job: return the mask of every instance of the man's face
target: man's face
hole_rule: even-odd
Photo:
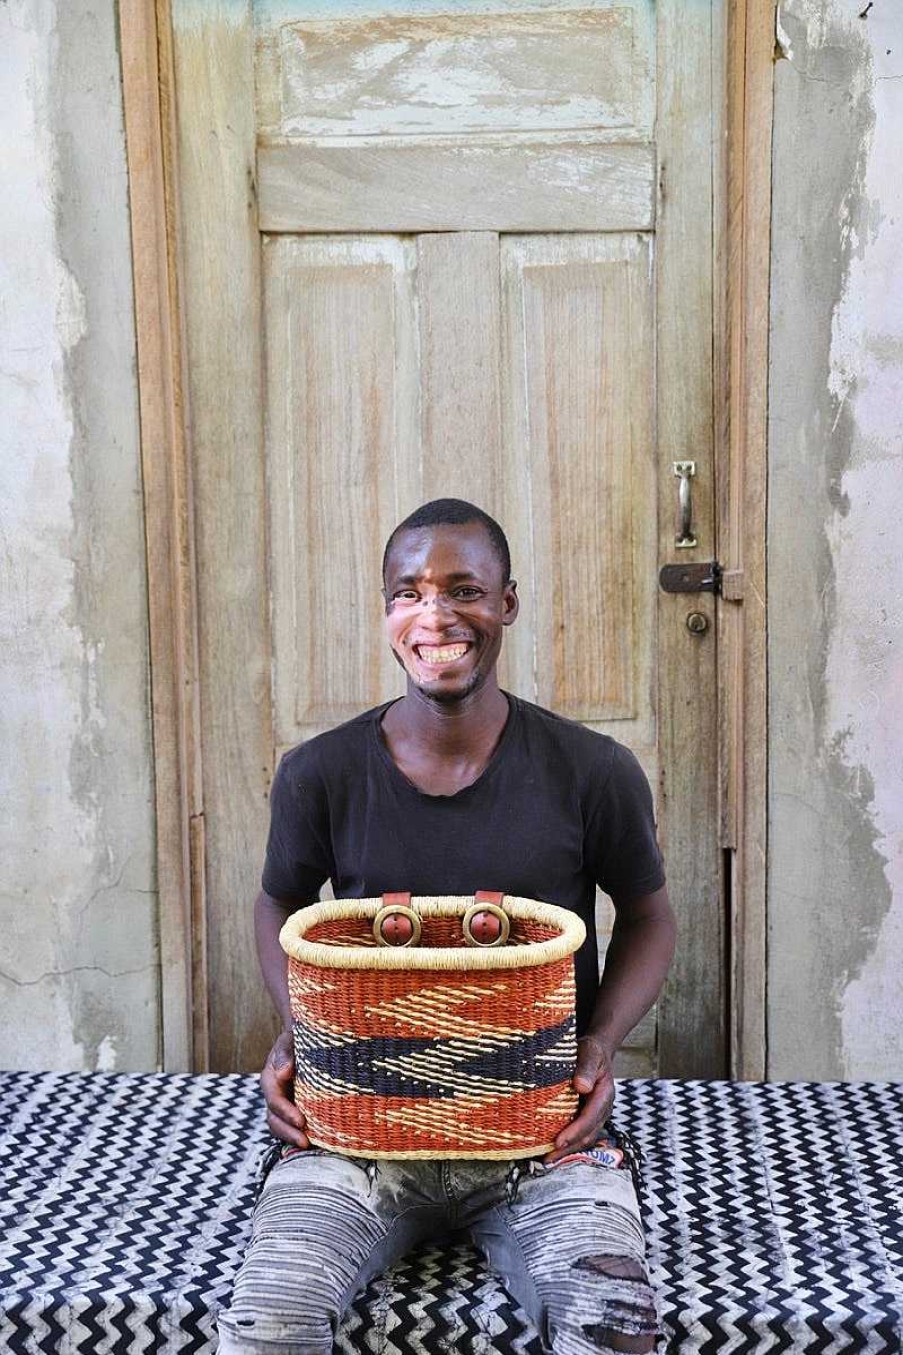
[[[502,565],[483,526],[479,523],[412,529],[398,535],[387,562],[384,585],[387,633],[393,651],[415,689],[436,700],[451,701],[461,700],[493,677],[502,641],[503,628],[514,621],[518,608],[515,586],[502,578]]]

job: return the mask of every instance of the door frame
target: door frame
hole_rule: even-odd
[[[156,806],[161,972],[161,1064],[167,1071],[206,1070],[210,1057],[205,883],[207,879],[199,676],[198,555],[195,539],[196,487],[192,450],[208,411],[188,409],[187,364],[210,356],[191,352],[182,297],[190,268],[179,201],[182,178],[175,99],[177,73],[171,0],[124,0],[119,9],[131,217],[146,534]],[[716,540],[726,583],[716,608],[720,839],[725,861],[730,1073],[748,1079],[766,1075],[766,846],[767,826],[766,591],[767,379],[774,11],[760,0],[712,0],[712,60],[727,134],[714,163],[714,441]],[[230,240],[230,281],[249,326],[260,324],[259,275],[252,260],[257,236],[252,128],[232,122],[233,143],[221,149],[223,186],[231,182],[234,200],[229,220],[204,223]],[[269,707],[257,684],[255,705],[236,744],[234,776],[266,789],[272,769],[265,745]],[[224,72],[247,59],[252,39],[248,4],[242,19],[235,2],[205,7],[229,12],[223,51],[216,54]],[[226,395],[230,412],[252,435],[262,428],[262,389],[253,376]],[[262,801],[248,832],[252,838],[266,818]],[[259,483],[263,468],[234,468]],[[257,626],[266,624],[266,598],[255,610]],[[260,588],[265,591],[266,567],[261,559]]]

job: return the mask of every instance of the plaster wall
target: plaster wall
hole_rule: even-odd
[[[784,0],[779,9],[780,60],[776,63],[771,295],[769,548],[770,851],[769,856],[768,1075],[777,1078],[899,1078],[903,1073],[903,839],[903,556],[899,506],[903,499],[900,411],[903,394],[903,195],[903,10],[890,0]]]
[[[0,955],[0,1067],[61,1069],[148,1069],[158,1062],[158,972],[143,534],[127,194],[115,4],[73,0],[9,0],[0,6],[0,87],[3,91],[3,137],[0,164],[0,731]]]

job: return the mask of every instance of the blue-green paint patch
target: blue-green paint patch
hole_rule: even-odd
[[[421,17],[426,14],[474,14],[543,11],[559,12],[572,9],[594,9],[602,11],[617,7],[612,0],[572,0],[568,3],[552,3],[548,0],[416,0],[416,4],[409,0],[252,0],[255,23],[261,27],[302,20],[354,18],[379,18],[393,16]],[[196,6],[203,6],[204,0],[188,0]]]

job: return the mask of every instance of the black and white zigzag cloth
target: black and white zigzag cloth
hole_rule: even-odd
[[[646,1156],[644,1201],[652,1276],[660,1298],[665,1350],[673,1352],[900,1352],[903,1348],[903,1085],[775,1084],[628,1081],[620,1083],[617,1122],[637,1139]],[[256,1079],[240,1076],[70,1075],[0,1074],[0,1350],[31,1355],[153,1355],[157,1352],[211,1353],[215,1348],[216,1314],[227,1302],[249,1229],[256,1167],[267,1141]],[[420,1251],[371,1285],[344,1321],[335,1349],[345,1355],[541,1355],[537,1333],[466,1242],[455,1241]]]

